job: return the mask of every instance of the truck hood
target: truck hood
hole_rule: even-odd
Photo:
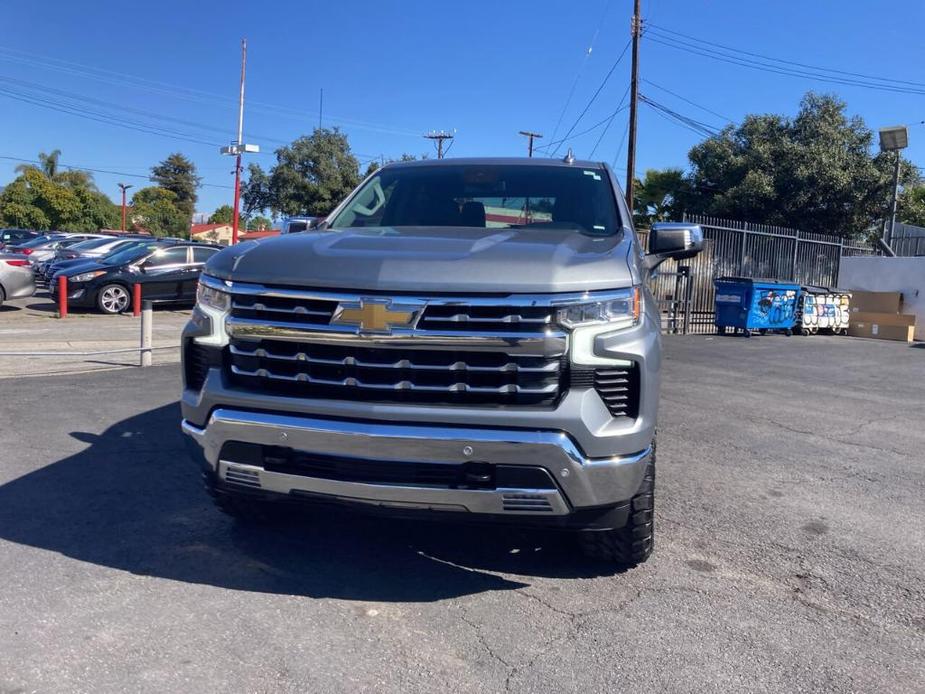
[[[264,284],[330,289],[435,293],[459,292],[474,293],[553,293],[618,288],[635,282],[628,260],[632,240],[622,233],[608,237],[598,237],[563,229],[522,229],[455,227],[357,228],[301,233],[242,243],[214,255],[204,272],[221,279]]]

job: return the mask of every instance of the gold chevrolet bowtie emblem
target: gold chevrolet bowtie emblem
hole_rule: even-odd
[[[415,310],[391,309],[391,301],[360,300],[359,302],[342,302],[338,307],[331,321],[334,324],[357,325],[360,332],[372,332],[389,333],[395,327],[411,327],[415,317]]]

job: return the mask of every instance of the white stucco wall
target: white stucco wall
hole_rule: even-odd
[[[840,264],[839,281],[839,288],[872,291],[900,291],[903,295],[903,313],[917,315],[915,339],[925,340],[925,257],[899,257],[895,258],[874,256],[843,257]]]

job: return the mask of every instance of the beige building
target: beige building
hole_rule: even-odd
[[[232,238],[232,224],[226,224],[214,223],[212,224],[192,224],[190,230],[190,239],[196,241],[221,244],[226,245],[230,245]]]

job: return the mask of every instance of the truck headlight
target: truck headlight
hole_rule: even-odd
[[[201,330],[207,330],[209,334],[194,336],[194,341],[200,344],[218,347],[223,347],[228,344],[229,339],[225,327],[225,320],[230,312],[231,304],[231,294],[213,286],[219,281],[201,276],[197,289],[197,301],[191,319]]]
[[[641,299],[639,286],[613,292],[609,292],[606,299],[584,303],[574,304],[560,308],[557,313],[557,322],[564,327],[571,329],[593,325],[606,325],[608,329],[617,329],[635,326],[639,323],[641,308]]]
[[[220,312],[227,312],[230,308],[230,295],[227,293],[204,284],[200,282],[197,289],[197,302],[202,306],[210,308]]]

